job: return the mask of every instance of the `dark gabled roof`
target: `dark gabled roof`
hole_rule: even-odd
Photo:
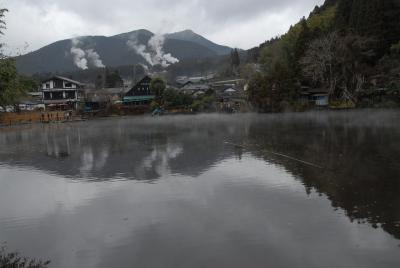
[[[133,96],[135,95],[135,91],[138,89],[141,84],[147,80],[150,82],[153,79],[149,76],[147,75],[138,82],[127,92],[126,93],[125,95],[129,96]]]
[[[44,83],[51,80],[56,79],[62,80],[72,83],[76,84],[80,86],[83,86],[84,84],[78,81],[68,78],[60,76],[54,76],[52,77],[42,81],[42,83]]]
[[[319,94],[329,94],[329,90],[327,89],[307,89],[303,91],[302,94],[305,95],[310,94],[308,95]]]
[[[138,83],[137,82],[135,86],[139,85],[141,83],[146,80],[151,80],[153,79],[149,76],[148,75],[144,76]]]

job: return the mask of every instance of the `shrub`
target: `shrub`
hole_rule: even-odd
[[[45,268],[49,266],[50,261],[45,261],[33,259],[30,259],[26,257],[22,257],[18,252],[8,253],[7,254],[6,249],[4,246],[0,248],[0,267],[3,268]]]

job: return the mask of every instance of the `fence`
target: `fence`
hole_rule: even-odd
[[[37,112],[15,113],[0,113],[0,125],[11,125],[27,123],[42,122],[42,123],[59,122],[68,121],[72,119],[75,114],[67,111],[57,111],[53,112]]]

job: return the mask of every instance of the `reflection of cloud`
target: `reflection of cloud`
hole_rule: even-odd
[[[23,223],[22,220],[40,218],[57,211],[61,208],[70,211],[75,209],[94,199],[104,191],[117,188],[120,186],[111,184],[101,188],[97,187],[93,187],[93,183],[86,183],[82,181],[78,184],[62,177],[52,174],[46,174],[41,171],[10,168],[6,166],[0,166],[0,185],[8,187],[0,187],[0,204],[1,218],[14,220]]]
[[[96,170],[100,170],[106,165],[108,157],[109,157],[109,152],[108,148],[104,147],[101,151],[96,160],[95,166]]]
[[[58,158],[62,158],[67,157],[70,155],[70,139],[69,135],[65,135],[65,137],[57,137],[53,135],[49,135],[49,133],[47,133],[46,140],[46,150],[47,156]]]
[[[178,157],[183,152],[183,148],[181,145],[173,144],[168,143],[166,146],[155,146],[152,151],[150,155],[143,160],[141,165],[139,165],[135,173],[137,174],[139,178],[143,177],[146,171],[150,170],[154,170],[158,176],[161,176],[170,173],[169,161]]]
[[[101,153],[94,153],[92,147],[84,147],[82,152],[81,155],[81,165],[80,169],[79,169],[82,176],[90,176],[91,173],[96,170],[98,171],[103,169],[106,166],[109,155],[109,150],[107,147],[103,147],[100,152]]]
[[[230,148],[221,143],[227,133],[227,125],[236,127],[232,135],[239,139],[243,133],[236,123],[246,121],[237,120],[230,117],[218,115],[196,116],[196,120],[183,116],[165,117],[161,120],[149,117],[116,120],[94,121],[72,126],[68,124],[42,126],[36,125],[28,130],[20,130],[3,134],[0,153],[0,161],[7,163],[16,163],[67,176],[74,179],[108,180],[113,178],[128,179],[153,180],[161,177],[164,171],[189,175],[197,175],[206,170],[219,159],[231,154]],[[102,129],[107,129],[106,134]]]
[[[334,211],[326,197],[316,195],[308,196],[298,180],[278,166],[256,158],[246,153],[241,161],[229,158],[217,163],[203,174],[194,177],[178,176],[170,180],[160,180],[153,184],[124,181],[86,183],[82,181],[75,182],[56,176],[4,167],[0,169],[0,185],[9,187],[0,187],[0,204],[1,218],[11,221],[0,221],[1,237],[10,241],[24,253],[51,258],[54,267],[163,267],[197,267],[197,260],[208,260],[211,256],[215,257],[208,264],[214,267],[249,267],[256,261],[266,267],[297,267],[300,255],[303,267],[320,267],[327,263],[333,263],[345,267],[375,267],[377,262],[396,264],[398,259],[398,242],[380,229],[374,229],[364,224],[351,223],[345,215]],[[150,158],[155,161],[179,155],[179,146],[157,147],[159,153],[151,154]],[[25,242],[27,238],[41,238],[36,248]],[[148,257],[157,253],[157,258]],[[361,254],[348,254],[354,251]]]
[[[84,147],[81,156],[81,163],[80,172],[83,174],[81,175],[87,176],[93,169],[94,163],[94,159],[93,152],[91,147]]]

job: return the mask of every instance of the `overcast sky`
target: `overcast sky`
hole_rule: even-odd
[[[1,42],[6,43],[9,51],[28,52],[58,40],[85,35],[103,35],[107,36],[139,29],[147,29],[156,33],[174,32],[186,29],[190,29],[217,43],[225,45],[247,49],[258,45],[267,39],[286,32],[290,26],[295,23],[303,16],[307,16],[314,6],[322,4],[325,0],[190,0],[46,0],[0,0],[0,7],[4,6],[10,10],[6,17],[7,26],[6,35],[1,38]]]

